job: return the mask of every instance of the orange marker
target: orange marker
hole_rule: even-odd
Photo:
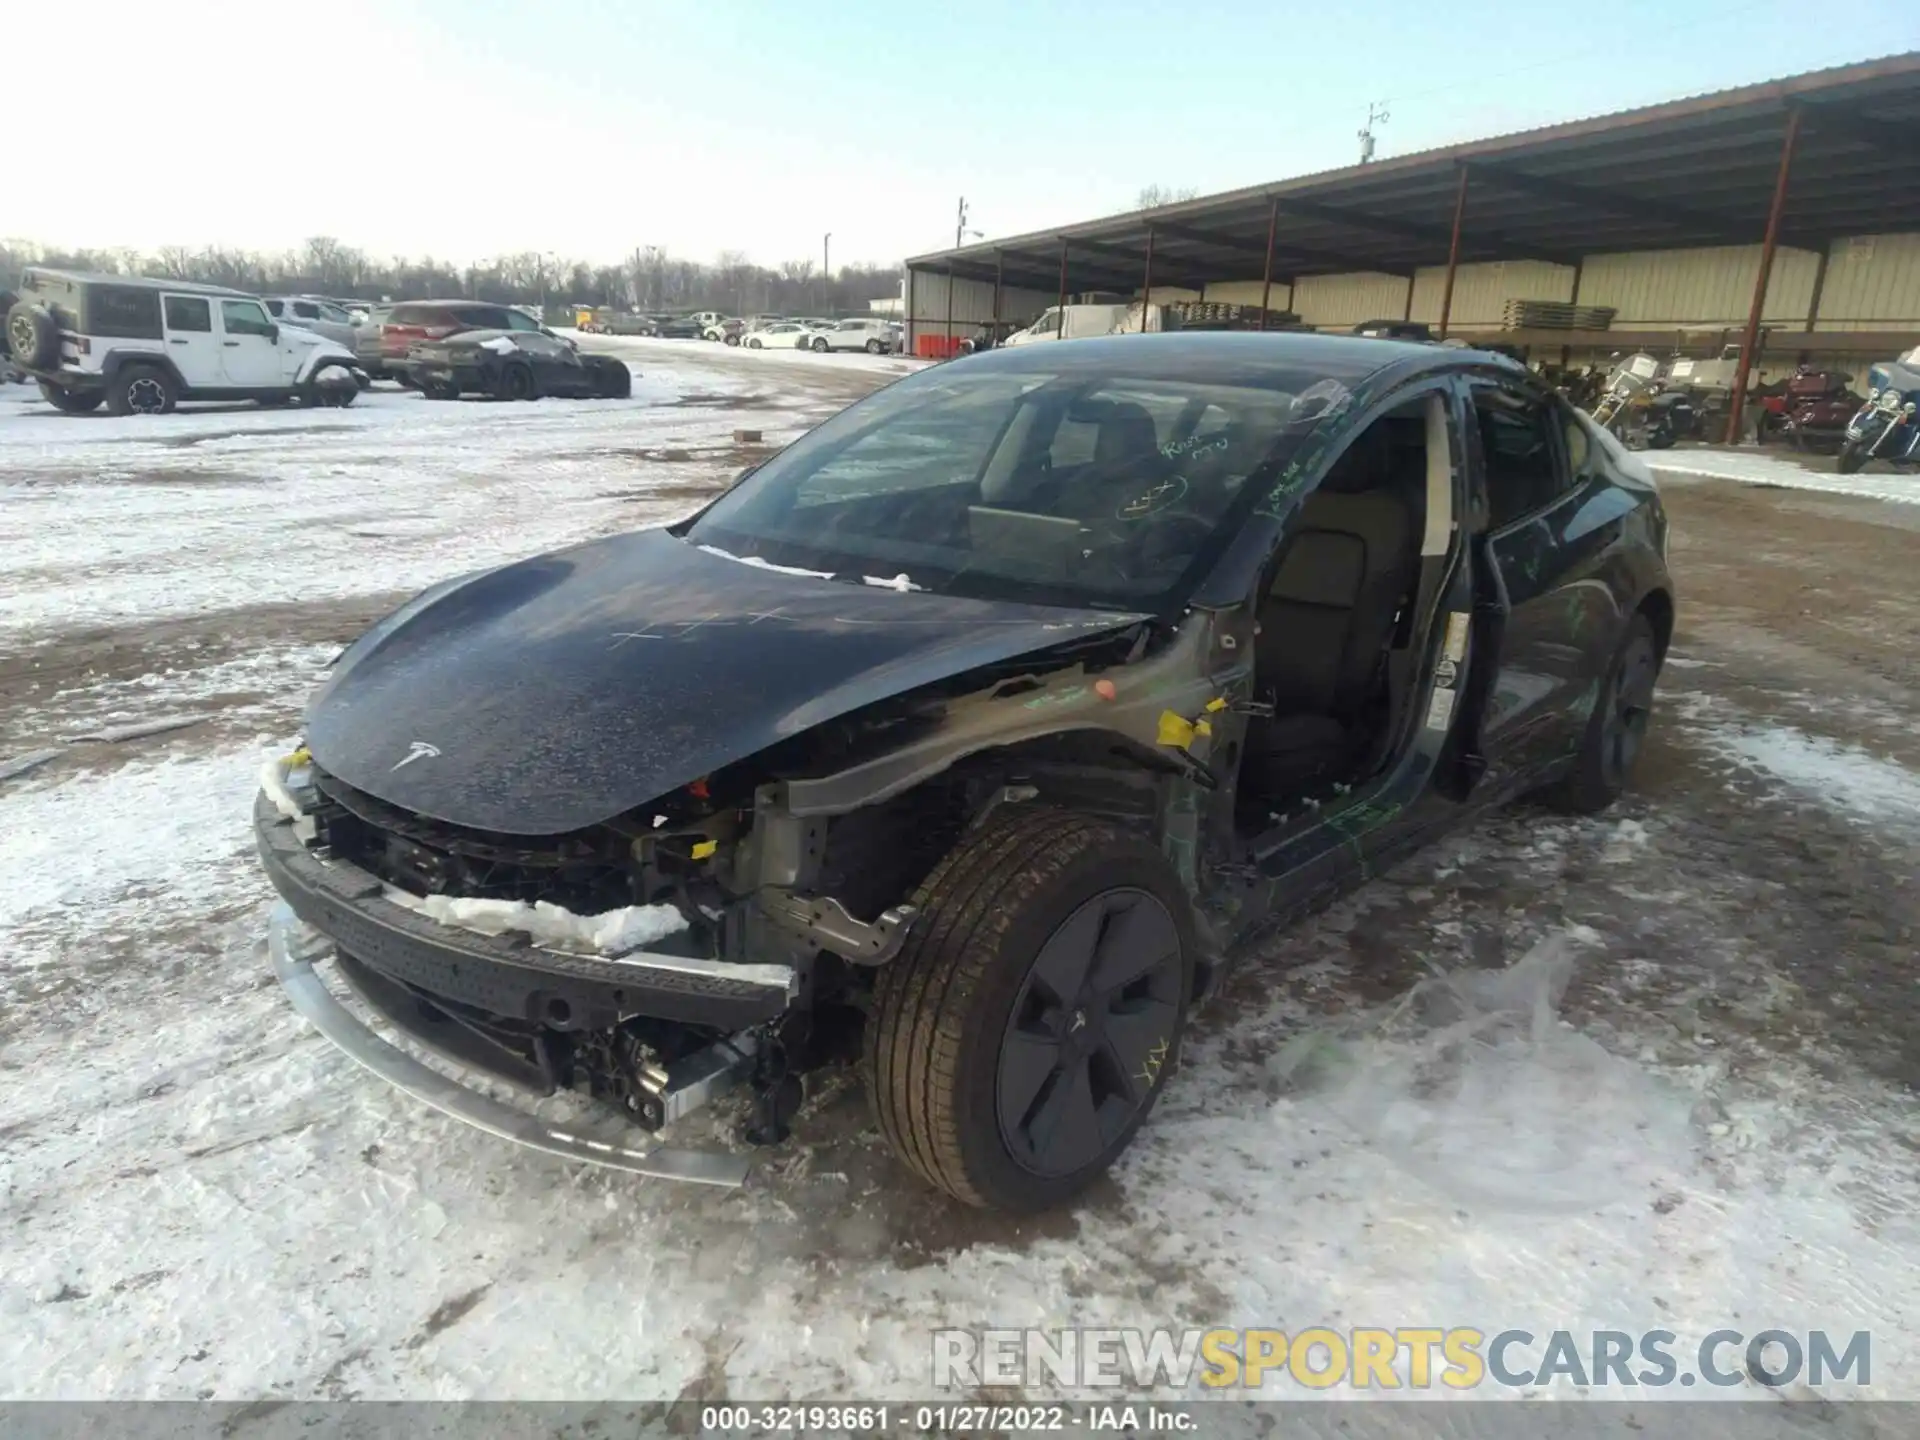
[[[1117,686],[1109,679],[1102,678],[1096,681],[1093,688],[1098,697],[1107,701],[1114,701],[1117,697]]]

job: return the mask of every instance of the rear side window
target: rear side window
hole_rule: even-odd
[[[1486,474],[1491,527],[1496,529],[1552,503],[1567,487],[1555,434],[1560,422],[1551,405],[1541,399],[1521,395],[1498,386],[1476,386],[1474,398]]]
[[[463,315],[450,314],[446,307],[421,304],[401,304],[393,307],[384,319],[386,323],[397,325],[425,326],[462,321],[469,323]]]
[[[284,308],[283,302],[278,300],[270,299],[263,302],[272,316],[278,318],[282,316]]]
[[[210,302],[204,298],[169,295],[164,300],[166,327],[170,332],[211,332],[212,328]]]
[[[301,302],[297,301],[292,305],[296,317],[310,319],[319,319],[321,314],[320,307],[310,302]]]
[[[531,331],[536,332],[540,329],[539,325],[523,313],[516,310],[507,310],[504,327],[519,331]]]
[[[161,339],[161,320],[160,297],[157,291],[104,285],[93,288],[87,296],[85,326],[89,333],[104,337]]]

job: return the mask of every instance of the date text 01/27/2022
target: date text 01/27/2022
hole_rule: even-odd
[[[1151,1405],[1120,1404],[1073,1407],[1058,1404],[1006,1405],[964,1403],[911,1406],[847,1404],[743,1405],[704,1406],[700,1423],[703,1432],[757,1435],[824,1431],[874,1435],[902,1429],[916,1433],[1084,1431],[1126,1433],[1184,1433],[1196,1429],[1196,1417],[1184,1409]]]

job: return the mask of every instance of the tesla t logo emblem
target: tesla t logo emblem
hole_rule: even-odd
[[[1072,1022],[1069,1028],[1069,1033],[1075,1033],[1086,1026],[1087,1020],[1084,1011],[1076,1011],[1073,1016]]]
[[[438,757],[441,753],[438,747],[426,742],[414,741],[410,745],[408,754],[390,769],[395,771],[423,758]]]

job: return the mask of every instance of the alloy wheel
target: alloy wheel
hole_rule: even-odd
[[[1106,891],[1081,904],[1042,945],[1015,1001],[1002,1041],[995,1084],[1000,1133],[1013,1159],[1025,1170],[1046,1177],[1065,1176],[1094,1163],[1128,1128],[1156,1091],[1180,1016],[1183,967],[1178,927],[1164,903],[1145,891],[1131,888]]]
[[[1603,720],[1601,763],[1603,776],[1610,787],[1623,786],[1643,746],[1649,724],[1658,669],[1655,648],[1650,637],[1638,635],[1621,655],[1606,700],[1607,712]]]
[[[127,397],[129,409],[135,413],[144,414],[158,414],[164,412],[166,397],[164,386],[156,379],[141,377],[128,382]]]

